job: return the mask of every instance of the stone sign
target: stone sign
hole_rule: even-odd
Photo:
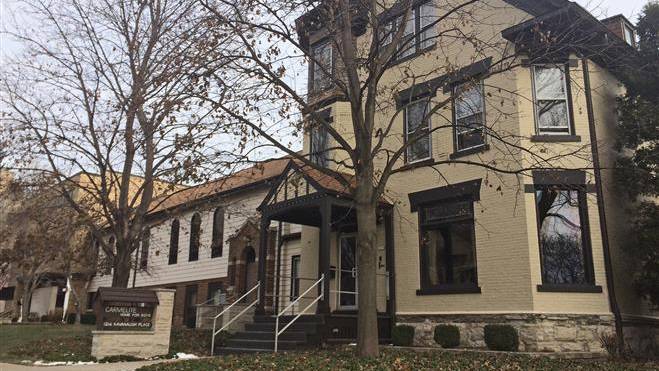
[[[100,288],[98,298],[96,302],[97,308],[97,330],[116,331],[128,330],[133,331],[148,331],[152,330],[154,318],[154,313],[155,309],[158,304],[158,299],[156,293],[151,290],[143,290],[112,288]]]
[[[103,304],[101,319],[102,324],[101,329],[104,330],[151,330],[153,326],[153,316],[155,305],[148,303],[130,303],[110,302]]]

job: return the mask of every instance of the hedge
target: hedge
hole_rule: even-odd
[[[460,342],[460,331],[458,327],[453,325],[437,325],[434,330],[434,338],[435,342],[439,344],[444,348],[453,348],[459,346]]]
[[[397,346],[411,346],[413,343],[415,329],[413,326],[405,325],[396,325],[392,330],[392,343]]]
[[[518,351],[519,341],[518,334],[514,327],[507,325],[486,325],[484,328],[484,339],[488,349],[500,351]]]

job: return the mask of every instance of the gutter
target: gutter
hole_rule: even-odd
[[[587,58],[582,58],[582,62],[584,78],[584,85],[588,117],[588,121],[591,145],[594,172],[596,193],[601,234],[604,259],[606,282],[607,280],[607,292],[611,310],[614,316],[616,334],[618,349],[618,354],[622,355],[624,348],[623,322],[615,293],[612,263],[606,218],[604,199],[601,177],[601,170],[593,106],[589,71]]]

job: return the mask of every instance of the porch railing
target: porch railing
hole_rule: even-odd
[[[256,285],[227,307],[214,317],[213,322],[213,330],[211,344],[211,357],[214,353],[215,343],[215,338],[217,334],[221,332],[225,329],[238,318],[254,306],[259,303],[260,293],[261,287],[260,281],[257,281]],[[248,305],[240,312],[235,316],[232,317],[228,322],[224,323],[220,329],[216,331],[216,323],[218,318],[222,316],[227,312],[235,305],[240,302],[255,291],[257,292],[256,299]]]
[[[324,298],[324,287],[323,282],[325,278],[323,273],[320,278],[316,281],[293,301],[285,308],[276,315],[275,335],[274,344],[274,352],[276,353],[278,350],[278,337],[287,329],[303,314],[310,308],[319,301]],[[313,300],[292,319],[279,331],[279,325],[280,317],[288,311],[291,307],[295,305],[313,289],[319,286],[317,285],[321,285],[321,291],[319,295]]]

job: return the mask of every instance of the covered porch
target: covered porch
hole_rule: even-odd
[[[305,168],[291,161],[279,180],[275,183],[259,208],[261,212],[258,267],[259,282],[274,282],[259,292],[259,302],[256,308],[256,314],[290,318],[298,314],[316,317],[322,324],[321,337],[327,340],[356,339],[359,288],[357,282],[358,275],[356,234],[357,226],[354,202],[341,182],[315,169]],[[378,246],[377,297],[379,335],[381,339],[389,339],[391,327],[394,323],[395,305],[394,264],[392,208],[388,202],[381,202],[378,208]],[[301,274],[293,276],[282,274],[282,258],[285,254],[286,245],[280,234],[279,242],[274,247],[276,251],[268,253],[268,232],[273,222],[301,225],[299,265]],[[270,278],[266,260],[270,254],[275,256],[274,271]],[[281,289],[289,286],[288,281],[292,290]]]

